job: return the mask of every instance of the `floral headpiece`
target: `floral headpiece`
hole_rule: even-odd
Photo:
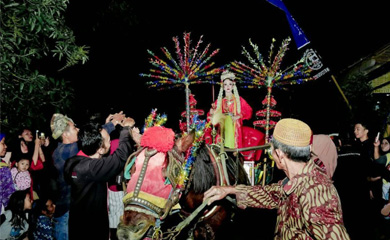
[[[230,81],[235,81],[235,77],[236,78],[234,73],[227,70],[225,71],[221,74],[221,82],[222,82],[227,79],[232,80]]]

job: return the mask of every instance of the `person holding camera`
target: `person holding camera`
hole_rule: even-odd
[[[56,204],[56,211],[54,215],[55,225],[55,232],[56,240],[68,240],[69,238],[68,229],[69,213],[71,198],[71,190],[70,185],[65,182],[64,177],[64,167],[66,160],[74,156],[79,152],[78,143],[78,134],[79,130],[72,119],[60,113],[54,113],[51,119],[50,124],[53,139],[60,140],[52,155],[53,163],[57,172],[56,181],[56,194],[55,198]],[[119,122],[123,121],[124,115],[121,111],[120,113],[111,114],[107,117],[106,122],[103,126],[107,132],[111,132]]]
[[[106,155],[109,151],[111,146],[109,133],[102,127],[94,123],[90,123],[82,127],[79,133],[80,150],[77,154],[66,161],[64,168],[64,174],[65,180],[71,185],[71,199],[69,215],[69,239],[109,239],[109,221],[107,208],[108,204],[107,199],[107,182],[122,171],[131,152],[131,139],[130,132],[135,123],[132,118],[126,117],[119,123],[123,127],[120,132],[119,143],[117,148],[113,154]]]

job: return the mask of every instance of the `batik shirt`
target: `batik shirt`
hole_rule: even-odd
[[[323,169],[319,168],[312,160],[298,174],[291,179],[286,178],[276,183],[264,186],[248,186],[240,185],[236,187],[239,192],[237,195],[237,203],[240,208],[253,207],[258,208],[277,209],[277,220],[274,239],[280,240],[301,239],[350,239],[343,223],[342,213],[340,200],[336,189],[327,176]]]
[[[15,190],[10,169],[8,164],[2,161],[0,161],[0,213],[2,205],[4,208],[8,205],[9,199],[11,195]]]

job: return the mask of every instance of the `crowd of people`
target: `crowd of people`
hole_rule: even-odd
[[[59,113],[53,114],[50,124],[52,137],[45,137],[36,135],[34,140],[32,132],[29,128],[23,128],[15,143],[6,144],[6,135],[1,133],[0,149],[1,165],[0,194],[1,212],[0,239],[110,239],[115,239],[115,229],[110,231],[109,227],[116,228],[119,219],[112,224],[108,223],[109,219],[107,210],[108,202],[119,205],[120,198],[112,199],[107,199],[107,183],[114,180],[122,171],[128,157],[134,149],[134,145],[140,140],[139,130],[134,127],[135,121],[121,112],[108,115],[104,124],[90,123],[79,129],[71,118]],[[120,208],[110,213],[120,217],[124,210]],[[110,139],[110,133],[119,132],[117,139]],[[58,141],[56,145],[52,143]]]
[[[7,145],[6,140],[9,136],[0,132],[0,196],[1,212],[0,239],[53,239],[57,240],[80,239],[116,239],[115,229],[124,210],[122,200],[125,193],[120,180],[124,166],[130,154],[136,150],[142,136],[136,127],[134,119],[126,116],[123,112],[108,115],[103,123],[91,122],[79,128],[70,117],[56,112],[49,121],[51,136],[35,133],[29,127],[23,127],[17,134],[17,140]],[[370,126],[363,121],[356,121],[352,130],[354,135],[342,134],[331,136],[324,134],[315,134],[305,122],[291,118],[283,118],[275,126],[270,142],[272,151],[267,151],[279,170],[284,173],[285,177],[265,186],[214,186],[204,194],[204,199],[210,205],[228,195],[234,195],[240,208],[254,208],[277,209],[275,231],[273,235],[274,239],[363,239],[390,239],[390,202],[389,198],[390,180],[390,137],[385,137],[380,132],[376,138],[370,130]],[[224,141],[226,148],[238,148],[243,146],[242,130],[243,120],[248,119],[253,111],[246,101],[238,95],[234,80],[234,74],[229,72],[221,75],[222,87],[217,101],[213,104],[209,114],[210,119],[217,114],[226,115],[217,140]],[[224,90],[226,97],[221,97]]]

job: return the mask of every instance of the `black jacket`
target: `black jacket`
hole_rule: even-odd
[[[130,138],[129,129],[126,127],[121,130],[119,140],[119,146],[113,154],[99,159],[93,159],[79,154],[67,160],[64,169],[64,175],[65,179],[71,186],[71,205],[69,215],[69,240],[80,239],[98,239],[107,240],[109,235],[109,230],[107,198],[108,198],[107,189],[107,181],[111,178],[119,174],[123,169],[127,159],[131,152]]]

